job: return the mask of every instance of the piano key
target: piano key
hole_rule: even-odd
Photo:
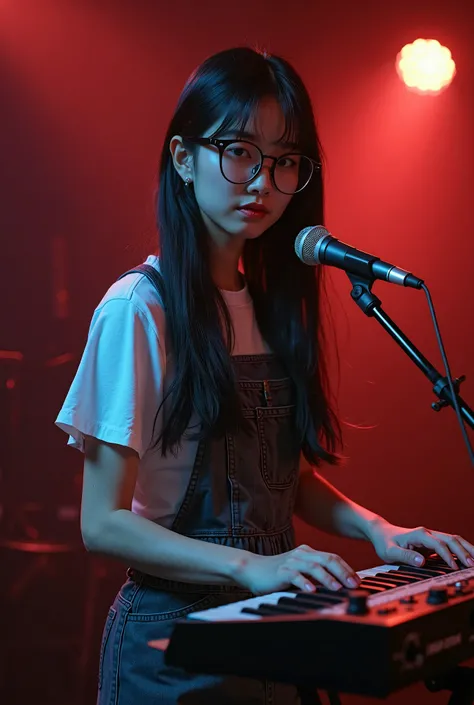
[[[399,585],[410,584],[419,580],[417,576],[399,575],[395,572],[389,574],[389,578],[390,582],[396,583]],[[379,577],[383,578],[387,576],[387,573],[383,572],[379,572],[381,573],[376,573],[374,577]]]
[[[309,609],[304,610],[292,609],[290,607],[286,607],[282,605],[274,604],[270,604],[263,603],[259,607],[255,608],[250,608],[244,607],[242,610],[243,613],[252,614],[263,616],[279,616],[289,615],[293,613],[298,613],[298,614],[311,612]]]
[[[379,577],[374,576],[363,580],[366,585],[375,585],[375,586],[379,585],[385,589],[392,589],[400,585],[396,582],[391,582],[389,577],[384,579]]]
[[[397,570],[400,566],[396,564],[386,564],[384,565],[380,565],[370,569],[365,569],[361,571],[357,571],[360,578],[367,577],[373,575],[378,572],[387,572],[391,570]]]
[[[425,578],[432,577],[440,576],[452,572],[452,569],[448,568],[444,569],[433,569],[421,567],[420,568],[412,566],[403,566],[400,570],[402,572],[420,576]]]
[[[455,570],[440,558],[438,561],[432,560],[426,561],[424,567],[437,569],[450,570]],[[459,558],[455,562],[458,568],[464,567]]]
[[[440,574],[445,574],[452,573],[454,569],[445,563],[437,566],[431,564],[427,565],[425,564],[419,568],[414,567],[418,570],[436,571]]]
[[[337,590],[332,590],[328,588],[318,587],[316,593],[297,593],[300,594],[307,594],[309,595],[314,594],[321,595],[338,596],[343,597],[348,595],[349,591],[348,589],[344,588]]]
[[[398,571],[395,572],[383,573],[378,573],[373,576],[363,579],[373,580],[379,582],[383,582],[390,583],[393,588],[405,585],[409,585],[418,581],[423,578],[410,574],[401,573]]]
[[[447,565],[443,559],[437,554],[433,554],[431,555],[425,559],[425,563],[427,564],[436,563],[442,563],[445,565]],[[453,554],[451,554],[451,558],[456,562],[459,563],[461,562],[460,558]]]
[[[404,578],[411,579],[413,583],[420,582],[418,581],[426,580],[427,578],[411,571],[406,571],[401,569],[396,571],[391,571],[387,574],[390,578],[392,574],[396,577],[400,577],[399,576]]]
[[[387,590],[383,587],[365,583],[365,581],[361,581],[360,585],[360,589],[364,589],[373,594],[384,592]]]
[[[256,608],[262,603],[277,603],[278,599],[283,596],[294,597],[296,593],[287,591],[273,593],[266,595],[258,596],[246,599],[193,613],[187,616],[191,619],[205,619],[209,621],[218,620],[230,621],[235,620],[241,620],[245,619],[249,620],[256,619],[250,614],[242,614],[242,608],[246,606]]]
[[[422,567],[422,569],[431,570],[436,570],[442,573],[446,574],[451,573],[458,568],[453,568],[447,564],[443,561],[439,561],[438,563],[430,563],[426,564],[426,562]]]
[[[318,590],[314,593],[299,593],[295,596],[294,600],[297,602],[318,603],[325,603],[329,605],[333,604],[337,604],[343,601],[344,597],[337,594],[321,594]],[[280,598],[279,602],[286,602],[286,598]]]
[[[287,608],[291,612],[303,614],[307,613],[312,610],[319,609],[329,606],[327,602],[321,602],[298,600],[295,598],[280,598],[277,604]]]
[[[272,613],[262,606],[258,607],[246,607],[242,608],[241,613],[242,614],[246,614],[258,616],[262,617],[263,616],[273,616],[273,613]]]

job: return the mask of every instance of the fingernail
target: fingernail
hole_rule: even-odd
[[[305,590],[313,592],[315,590],[315,586],[310,583],[305,583]]]
[[[418,566],[419,565],[423,564],[423,560],[424,560],[422,556],[418,556],[415,558],[415,562]]]
[[[354,578],[351,577],[347,579],[347,583],[349,586],[354,588],[357,587],[358,583],[357,582]]]
[[[339,582],[335,581],[332,581],[331,583],[331,587],[336,590],[340,589],[342,586]]]
[[[469,556],[466,560],[466,561],[470,566],[474,566],[474,558],[470,557]]]

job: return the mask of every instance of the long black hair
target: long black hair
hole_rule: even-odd
[[[161,442],[163,455],[177,448],[186,430],[187,437],[200,438],[239,426],[241,418],[231,354],[233,339],[232,323],[223,298],[210,273],[208,257],[208,236],[192,188],[185,187],[173,164],[168,144],[174,135],[201,136],[215,123],[220,123],[213,137],[232,129],[243,130],[262,98],[274,97],[282,108],[285,118],[285,133],[281,138],[296,141],[302,153],[320,162],[322,155],[309,96],[302,80],[286,60],[246,47],[240,47],[223,51],[210,57],[191,75],[180,97],[165,138],[161,157],[157,209],[157,220],[160,242],[160,268],[164,282],[164,302],[174,361],[174,378],[169,390],[163,426],[157,442]],[[323,176],[313,176],[308,186],[293,197],[281,218],[259,237],[245,241],[242,259],[245,275],[261,334],[274,353],[280,357],[294,383],[296,398],[296,424],[304,456],[312,465],[319,465],[322,459],[330,463],[337,462],[336,448],[340,440],[340,427],[331,403],[320,316],[322,282],[320,268],[304,265],[294,253],[294,241],[299,231],[309,225],[323,223]],[[197,430],[192,434],[188,427],[194,412],[199,420]],[[197,148],[185,143],[190,151]]]

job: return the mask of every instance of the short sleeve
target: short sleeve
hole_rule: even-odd
[[[163,398],[163,383],[166,357],[164,349],[164,342],[150,319],[129,298],[110,299],[95,311],[90,326],[87,342],[76,374],[56,421],[57,426],[69,434],[69,445],[84,451],[84,436],[89,435],[103,441],[130,447],[142,457],[152,442],[154,421]]]

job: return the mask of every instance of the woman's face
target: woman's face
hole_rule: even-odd
[[[221,173],[218,147],[211,146],[197,147],[193,167],[193,179],[195,196],[208,232],[216,242],[223,244],[231,239],[243,240],[258,237],[279,219],[294,196],[282,193],[275,188],[270,177],[271,160],[265,159],[261,170],[251,181],[243,184],[235,184],[227,181]],[[278,157],[290,151],[292,147],[279,141],[285,129],[284,115],[276,100],[272,98],[267,98],[261,101],[257,110],[246,126],[247,139],[256,144],[265,155]],[[242,206],[253,203],[264,206],[266,212],[258,214],[243,210]],[[219,135],[219,139],[231,138],[238,135],[235,131]],[[212,136],[220,123],[210,127],[204,136]]]

